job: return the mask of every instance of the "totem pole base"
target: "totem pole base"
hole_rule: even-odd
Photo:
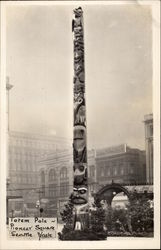
[[[81,231],[85,230],[89,228],[89,214],[86,212],[80,214],[78,213],[75,214],[74,225],[74,230],[77,231]]]
[[[75,228],[74,229],[75,231],[82,230],[82,227],[80,222],[78,220],[75,224]]]

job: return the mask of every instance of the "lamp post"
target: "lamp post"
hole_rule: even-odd
[[[9,123],[9,116],[10,104],[9,100],[10,102],[9,98],[10,100],[9,95],[9,91],[12,89],[13,85],[11,85],[9,81],[9,77],[7,75],[6,79],[6,83],[7,99],[7,169],[6,167],[7,171],[6,175],[7,177],[7,183],[10,183],[9,176],[9,127],[10,129],[9,125],[10,121]]]
[[[7,130],[9,134],[9,122],[10,124],[9,119],[10,104],[9,92],[13,87],[14,86],[10,84],[10,80],[8,76],[6,78],[6,84],[7,98]]]
[[[6,222],[8,225],[9,211],[9,201],[8,197],[9,197],[8,191],[10,183],[10,179],[8,178],[7,177],[6,186],[6,192],[7,190],[6,194],[7,192],[6,203]]]
[[[6,175],[7,179],[6,180],[6,185],[7,193],[6,202],[7,200],[6,204],[7,208],[6,214],[7,212],[7,224],[8,224],[9,208],[9,200],[8,196],[9,198],[8,189],[10,184],[9,169],[9,91],[12,89],[13,85],[11,85],[9,81],[9,77],[7,75],[6,80],[6,86],[7,102],[7,109],[6,114],[7,112],[7,164],[6,171],[7,169]]]
[[[41,198],[40,194],[44,194],[42,193],[44,192],[39,189],[37,192],[39,195],[39,199],[36,203],[36,208],[38,208],[39,213],[39,217],[42,217],[43,208],[41,208]]]

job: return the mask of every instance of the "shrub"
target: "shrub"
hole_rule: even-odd
[[[89,223],[84,223],[89,225],[88,226],[82,230],[74,230],[74,222],[73,209],[74,207],[70,199],[69,200],[68,204],[65,205],[65,210],[61,213],[62,219],[65,224],[62,230],[62,232],[58,233],[59,239],[62,240],[71,240],[69,241],[76,240],[104,240],[107,238],[107,233],[104,227],[105,213],[100,202],[98,200],[94,202],[92,209],[89,216],[84,216],[85,219],[89,218]]]
[[[107,234],[104,232],[102,232],[96,233],[89,229],[84,229],[86,230],[76,231],[73,230],[67,233],[59,233],[59,239],[62,240],[68,240],[73,241],[73,240],[75,241],[80,240],[78,241],[99,240],[105,240],[107,238]]]

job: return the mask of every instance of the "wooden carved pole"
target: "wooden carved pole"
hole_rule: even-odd
[[[73,127],[74,125],[73,134],[73,161],[74,183],[72,201],[74,205],[75,215],[75,221],[74,230],[82,230],[86,225],[87,220],[88,202],[88,194],[87,171],[87,154],[86,131],[86,115],[85,92],[85,78],[84,55],[84,41],[83,18],[83,12],[81,6],[73,11],[74,15],[72,22],[73,41],[74,47],[74,77],[73,81],[74,87],[73,85],[74,93],[74,122]]]

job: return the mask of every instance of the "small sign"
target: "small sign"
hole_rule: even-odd
[[[10,238],[18,240],[18,239],[25,240],[32,240],[30,239],[37,240],[52,240],[57,238],[57,218],[45,218],[41,217],[29,218],[16,217],[14,218],[9,218],[9,236]]]

